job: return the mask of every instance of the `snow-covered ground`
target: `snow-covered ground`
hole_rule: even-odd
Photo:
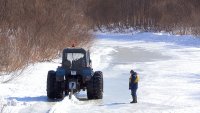
[[[103,71],[104,77],[104,98],[101,100],[85,100],[86,96],[85,91],[77,95],[78,99],[74,96],[70,101],[67,97],[60,101],[49,101],[46,96],[46,79],[47,71],[54,69],[54,71],[61,61],[59,58],[52,63],[39,63],[28,67],[22,75],[16,79],[6,84],[0,84],[0,112],[11,113],[44,113],[48,112],[53,113],[118,113],[193,113],[199,113],[200,109],[200,68],[199,70],[200,62],[200,39],[194,38],[191,36],[177,36],[159,33],[147,33],[124,34],[104,33],[96,33],[97,38],[91,49],[93,65],[94,70],[99,70]],[[129,72],[132,68],[139,73],[140,79],[138,93],[138,104],[129,104],[131,97],[128,87]]]

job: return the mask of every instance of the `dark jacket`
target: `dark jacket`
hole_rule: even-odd
[[[138,80],[136,80],[140,78],[138,78],[138,74],[135,72],[132,73],[134,74],[131,74],[129,81],[129,89],[134,90],[136,90],[138,87]]]

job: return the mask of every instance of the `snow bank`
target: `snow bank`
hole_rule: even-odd
[[[70,100],[66,96],[62,101],[52,102],[47,99],[46,94],[46,77],[48,70],[55,70],[57,66],[61,64],[61,58],[54,62],[49,62],[39,63],[28,67],[23,74],[13,81],[5,84],[0,84],[0,106],[1,110],[5,104],[4,112],[14,113],[18,112],[23,113],[30,112],[45,113],[43,112],[58,113],[126,113],[180,113],[198,113],[200,110],[200,90],[200,72],[199,68],[200,62],[200,39],[189,36],[176,36],[167,34],[149,33],[142,33],[125,34],[105,33],[96,33],[97,40],[92,47],[91,54],[94,71],[99,70],[103,71],[104,77],[104,96],[102,100],[86,100],[86,94],[82,94],[78,95],[78,99],[74,97]],[[130,69],[134,69],[140,74],[140,79],[138,93],[138,104],[128,104],[131,99],[130,92],[128,89],[128,81]]]

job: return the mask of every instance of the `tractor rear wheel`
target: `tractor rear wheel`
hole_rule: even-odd
[[[56,72],[52,70],[48,72],[47,79],[47,97],[50,99],[58,98],[59,99],[64,97],[63,93],[64,91],[64,81],[58,81],[60,82],[56,81]]]
[[[64,81],[56,81],[56,98],[59,99],[63,99],[64,97]]]
[[[56,75],[55,71],[51,70],[52,71],[48,71],[47,80],[47,94],[48,98],[52,99],[56,98],[55,81],[56,83]]]
[[[97,71],[94,73],[93,80],[93,92],[94,90],[93,95],[94,99],[102,99],[103,97],[103,73],[101,71]]]
[[[103,73],[100,71],[96,71],[94,74],[94,75],[91,79],[87,84],[87,95],[88,99],[102,99],[103,97]]]
[[[89,82],[88,80],[87,87],[87,95],[88,99],[94,99],[93,92],[94,94],[93,87],[93,76],[90,80]]]

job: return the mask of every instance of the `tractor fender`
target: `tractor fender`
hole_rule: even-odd
[[[64,81],[65,71],[65,69],[61,67],[58,67],[56,71],[56,81]]]
[[[93,69],[91,68],[86,68],[82,70],[81,74],[83,77],[84,81],[89,81],[92,77],[94,73]]]

